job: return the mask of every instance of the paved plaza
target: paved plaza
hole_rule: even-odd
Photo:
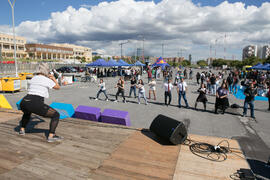
[[[195,82],[195,79],[191,80],[186,80],[188,85],[188,90],[187,97],[190,107],[189,109],[183,108],[178,108],[178,96],[175,88],[172,92],[172,103],[168,107],[164,105],[164,95],[163,80],[157,80],[157,101],[149,100],[149,104],[145,106],[143,98],[140,105],[138,102],[137,98],[126,98],[127,103],[122,103],[122,97],[119,95],[118,102],[114,102],[117,89],[114,87],[119,77],[113,78],[103,78],[106,83],[107,93],[109,97],[110,101],[105,101],[105,97],[101,93],[100,98],[102,100],[95,101],[94,99],[96,96],[98,89],[97,83],[89,82],[85,83],[81,82],[76,82],[72,85],[64,86],[58,91],[52,90],[50,94],[50,98],[46,100],[47,105],[53,102],[71,103],[75,108],[79,105],[98,107],[103,110],[106,108],[128,111],[130,115],[132,126],[140,128],[149,128],[152,121],[159,113],[176,119],[182,121],[186,119],[190,120],[189,132],[195,134],[202,135],[223,137],[237,139],[246,154],[246,158],[259,159],[265,161],[269,154],[270,140],[270,135],[269,131],[270,127],[270,112],[267,111],[268,105],[268,101],[255,101],[255,110],[256,122],[248,117],[241,117],[243,111],[242,108],[234,109],[229,108],[225,114],[214,114],[214,110],[215,96],[208,96],[207,111],[197,110],[194,109],[194,104],[198,94],[197,92],[198,86]],[[5,95],[13,108],[16,108],[16,102],[22,98],[26,93],[26,91],[22,91],[14,94],[7,94]],[[243,105],[243,100],[239,100],[230,94],[229,99],[230,104],[238,104],[242,107]],[[125,96],[128,96],[130,84],[129,80],[128,82],[125,82]],[[149,86],[145,84],[146,92],[146,96],[148,97]],[[146,73],[143,76],[144,83],[147,84]],[[203,109],[203,104],[198,103],[198,109]]]

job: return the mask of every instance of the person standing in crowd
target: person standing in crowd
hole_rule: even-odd
[[[230,93],[234,92],[232,90],[233,78],[231,72],[227,78],[227,80],[229,88]]]
[[[198,86],[200,84],[199,81],[201,77],[201,75],[198,71],[196,75],[197,82]]]
[[[170,105],[172,97],[171,92],[171,91],[173,88],[173,86],[171,82],[171,79],[168,79],[168,81],[164,83],[165,92],[164,97],[165,95],[165,105],[168,105],[166,106]],[[169,97],[169,102],[167,102],[167,100]]]
[[[216,79],[215,74],[212,74],[210,78],[210,86],[211,94],[214,95],[216,94]]]
[[[224,114],[227,107],[229,107],[228,94],[229,94],[228,89],[228,87],[226,83],[223,83],[218,89],[216,93],[216,97],[215,110],[216,115],[217,113],[218,108],[220,108],[222,110],[222,114]]]
[[[270,84],[269,82],[268,89],[268,93],[267,94],[269,106],[268,109],[270,112]]]
[[[22,100],[20,104],[20,107],[23,112],[22,121],[21,119],[20,125],[20,129],[19,134],[21,135],[25,135],[25,130],[30,120],[31,116],[32,113],[36,114],[40,116],[52,118],[51,119],[49,131],[49,134],[47,138],[48,143],[49,142],[54,142],[62,140],[63,138],[55,134],[55,131],[58,125],[59,121],[60,114],[54,109],[44,103],[44,98],[49,98],[49,89],[55,89],[59,91],[60,87],[57,81],[54,76],[49,74],[49,68],[48,64],[42,63],[39,65],[39,69],[38,72],[29,82],[28,92],[27,94]]]
[[[201,84],[203,84],[205,80],[205,76],[206,77],[204,72],[202,72],[200,76],[201,78]]]
[[[150,82],[147,84],[150,86],[149,91],[149,99],[151,99],[151,91],[153,93],[154,99],[155,101],[156,99],[156,82],[154,78],[152,78]]]
[[[152,77],[152,72],[150,68],[147,70],[148,78],[148,83],[151,81]]]
[[[142,79],[141,78],[138,82],[137,89],[138,87],[138,104],[140,104],[140,100],[141,96],[143,97],[145,101],[145,105],[149,104],[148,103],[145,95],[145,91],[144,84]]]
[[[103,79],[100,79],[100,81],[99,85],[98,85],[100,89],[99,90],[98,92],[95,100],[98,100],[100,93],[103,93],[105,95],[106,99],[106,101],[108,101],[108,97],[106,93],[105,81],[104,83]]]
[[[121,94],[123,98],[123,102],[126,103],[125,97],[124,94],[124,82],[125,81],[121,80],[121,77],[118,81],[117,85],[114,87],[119,89],[118,90],[116,94],[116,100],[113,102],[118,102],[118,98],[119,94]]]
[[[130,99],[132,92],[134,92],[134,98],[136,98],[136,87],[137,81],[135,77],[136,76],[132,76],[130,83],[131,82],[129,96]]]
[[[232,90],[235,95],[237,92],[237,90],[238,86],[237,88],[239,81],[239,79],[237,75],[235,75],[233,79],[233,83]]]
[[[252,83],[249,83],[249,86],[245,89],[244,94],[246,96],[245,99],[244,104],[243,117],[245,117],[247,113],[248,105],[250,106],[251,117],[255,119],[254,112],[254,103],[255,97],[257,94],[257,90]]]
[[[187,109],[189,107],[188,102],[186,98],[187,86],[187,84],[184,80],[184,78],[181,78],[180,81],[177,86],[177,90],[179,98],[178,99],[178,104],[180,109],[181,107],[181,98],[182,96],[185,102],[186,106]]]
[[[189,78],[191,81],[193,78],[193,72],[191,68],[190,67]]]
[[[206,89],[205,84],[201,84],[201,87],[198,89],[199,95],[196,100],[195,105],[195,110],[197,110],[197,104],[198,102],[202,102],[204,106],[204,110],[206,110],[206,102],[208,101],[206,95]]]

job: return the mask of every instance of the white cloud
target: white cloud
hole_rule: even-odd
[[[102,2],[95,6],[82,5],[78,10],[70,6],[65,11],[52,13],[50,19],[43,21],[26,21],[21,23],[16,29],[17,34],[27,37],[28,41],[48,43],[53,42],[66,42],[87,45],[95,49],[105,49],[107,53],[115,53],[120,54],[120,49],[118,43],[127,39],[134,40],[139,39],[138,36],[144,34],[146,40],[145,51],[152,55],[161,55],[160,44],[165,41],[167,42],[166,49],[166,56],[176,56],[177,52],[180,47],[187,47],[189,53],[195,53],[196,57],[204,58],[209,56],[209,45],[215,43],[215,39],[227,34],[226,42],[228,54],[238,53],[237,57],[241,57],[241,50],[244,45],[251,43],[265,43],[270,42],[270,3],[263,3],[261,7],[251,6],[246,6],[242,2],[234,3],[224,2],[215,7],[205,6],[201,6],[198,4],[193,4],[191,0],[164,0],[159,3],[129,0],[121,0],[110,2]],[[223,57],[222,48],[224,40],[222,38],[218,40],[217,50],[220,57]],[[135,49],[135,43],[124,45],[127,49]],[[4,29],[0,25],[0,31]]]

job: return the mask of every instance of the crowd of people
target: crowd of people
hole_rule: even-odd
[[[254,110],[254,104],[255,96],[260,95],[270,97],[269,87],[270,81],[270,72],[265,73],[256,71],[245,72],[247,71],[229,71],[223,70],[215,74],[210,70],[196,73],[196,81],[199,86],[197,91],[199,94],[194,104],[195,111],[200,101],[203,105],[205,111],[207,107],[207,95],[216,96],[215,109],[214,113],[218,113],[220,109],[223,115],[229,106],[229,94],[235,94],[241,89],[245,98],[243,110],[243,116],[246,116],[248,107],[250,105],[251,117],[255,119]],[[171,105],[172,97],[172,90],[176,89],[178,96],[178,107],[182,108],[182,98],[186,108],[190,108],[187,98],[187,92],[188,86],[186,82],[187,78],[192,81],[193,70],[191,69],[177,70],[175,76],[173,73],[173,69],[171,68],[164,70],[160,68],[152,68],[148,67],[146,70],[148,82],[145,84],[141,78],[131,75],[130,81],[129,99],[133,93],[134,98],[138,98],[138,104],[142,103],[139,99],[143,98],[146,106],[148,103],[147,99],[151,99],[151,95],[153,94],[153,100],[156,100],[157,79],[161,79],[161,73],[163,77],[164,99],[164,105],[168,106]],[[125,90],[125,80],[121,76],[115,87],[117,90],[115,102],[118,102],[118,96],[121,95],[124,103],[126,103]],[[95,99],[98,100],[100,92],[104,93],[107,101],[108,101],[108,97],[106,93],[105,84],[102,78],[100,81],[99,86],[100,88]],[[146,96],[146,89],[145,85],[149,86],[148,98]],[[270,109],[270,99],[269,101],[269,111]],[[175,82],[172,82],[173,78]]]
[[[196,76],[196,80],[199,87],[197,91],[199,94],[195,102],[195,111],[199,102],[203,103],[204,109],[205,111],[207,107],[207,95],[213,95],[216,97],[215,106],[215,114],[220,109],[223,115],[229,106],[229,94],[234,94],[241,89],[245,97],[243,108],[243,116],[247,116],[248,105],[250,109],[251,118],[255,118],[254,109],[255,96],[259,95],[268,97],[269,106],[267,110],[270,110],[270,72],[248,71],[250,72],[242,71],[221,71],[216,74],[210,71],[197,72]],[[56,77],[57,73],[53,71],[51,73],[48,65],[41,63],[37,74],[29,81],[28,94],[21,100],[20,107],[23,112],[19,133],[21,135],[25,135],[25,131],[26,127],[29,122],[32,113],[42,116],[51,118],[49,133],[47,139],[48,142],[54,142],[62,140],[64,137],[57,136],[55,132],[58,125],[60,114],[54,109],[44,103],[44,98],[49,98],[49,89],[60,89],[60,84]],[[178,107],[182,109],[182,98],[186,108],[190,108],[187,97],[188,84],[186,83],[186,79],[192,80],[193,69],[185,69],[183,72],[180,68],[175,74],[174,83],[172,83],[173,77],[173,70],[171,69],[162,70],[161,68],[156,68],[152,69],[149,67],[146,69],[148,78],[149,94],[147,98],[145,84],[140,76],[126,73],[128,76],[126,80],[130,81],[129,99],[133,93],[134,98],[138,98],[138,105],[143,97],[146,106],[149,98],[150,100],[153,93],[153,101],[157,100],[156,94],[157,87],[157,83],[156,79],[160,79],[163,73],[164,105],[168,106],[171,105],[172,97],[172,90],[176,89],[178,96]],[[118,96],[121,95],[124,103],[126,103],[125,90],[125,81],[122,75],[119,79],[114,87],[117,89],[115,102],[118,102]],[[97,101],[102,92],[105,96],[107,102],[109,100],[106,91],[106,85],[102,78],[101,78],[98,84],[99,88],[96,98]]]

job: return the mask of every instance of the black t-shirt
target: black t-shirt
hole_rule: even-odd
[[[211,85],[217,84],[216,83],[216,78],[212,76],[211,78],[210,76],[210,81]]]
[[[135,80],[131,80],[131,85],[133,85],[137,83],[137,82],[136,78]]]
[[[119,91],[123,91],[124,89],[123,88],[123,84],[119,83],[117,83],[118,89]]]
[[[233,83],[233,79],[230,75],[227,79],[228,84],[232,84]]]
[[[247,101],[251,101],[254,100],[255,96],[257,93],[257,89],[253,88],[255,89],[251,89],[249,86],[247,89],[245,89],[244,93],[246,96],[245,100]]]

